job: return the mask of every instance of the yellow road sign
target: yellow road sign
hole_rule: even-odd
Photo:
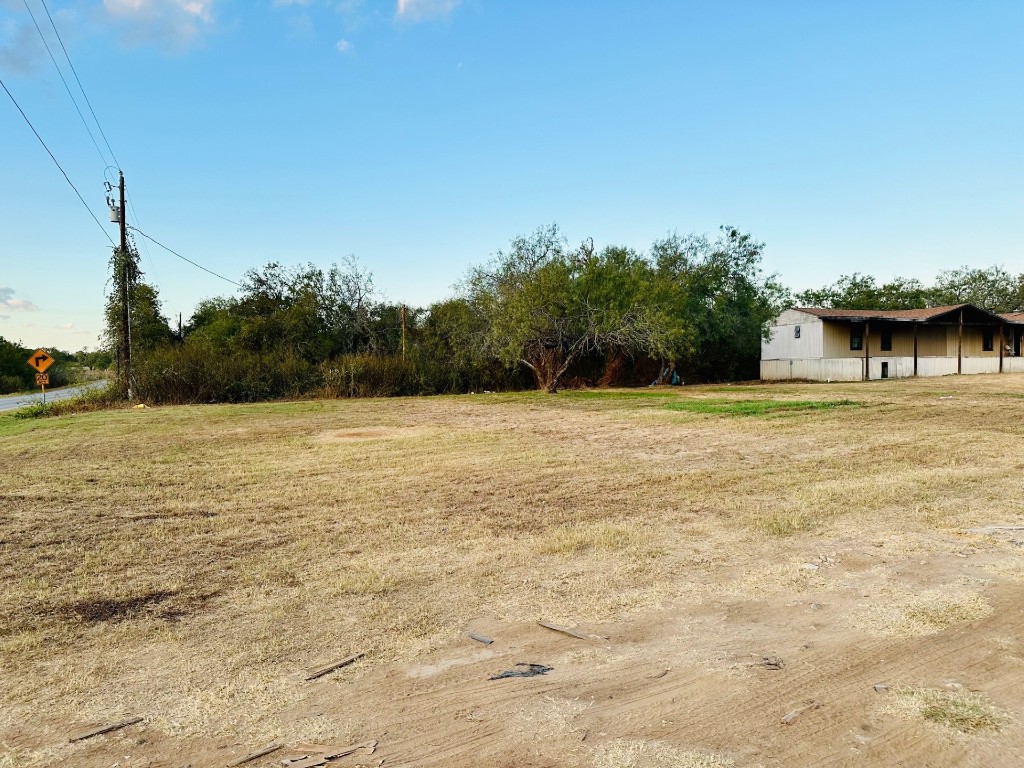
[[[37,373],[35,376],[36,385],[43,386],[49,385],[49,375],[46,373]]]
[[[37,349],[30,357],[28,361],[29,365],[34,368],[40,373],[44,373],[55,361],[53,357],[48,354],[44,349]]]

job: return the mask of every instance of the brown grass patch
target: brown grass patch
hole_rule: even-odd
[[[956,383],[971,396],[939,403],[926,380],[850,385],[785,385],[785,394],[808,399],[855,398],[869,407],[795,413],[783,419],[718,419],[673,413],[640,397],[516,395],[117,410],[46,420],[0,419],[0,627],[0,744],[6,723],[108,721],[126,712],[152,712],[151,728],[181,737],[218,736],[262,744],[290,734],[280,713],[309,694],[301,672],[316,663],[363,650],[366,660],[331,677],[339,685],[454,643],[475,617],[491,615],[508,624],[545,618],[574,626],[624,619],[678,600],[742,599],[807,589],[812,578],[798,569],[801,548],[839,530],[861,545],[885,533],[886,547],[924,530],[1009,519],[1019,495],[1018,442],[1024,400],[1002,396],[1023,377],[1001,376]],[[895,594],[898,611],[863,617],[872,631],[922,635],[985,615],[987,602],[975,589],[916,604],[909,587]],[[352,725],[324,721],[309,732],[342,733]],[[892,595],[878,594],[871,602],[882,607]]]

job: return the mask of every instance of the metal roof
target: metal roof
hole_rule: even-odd
[[[999,322],[1024,323],[1024,313],[1010,313],[1002,316],[968,303],[954,305],[904,310],[878,310],[793,307],[797,311],[813,315],[826,320],[879,320],[897,322],[926,322],[965,309],[990,317],[994,321]]]

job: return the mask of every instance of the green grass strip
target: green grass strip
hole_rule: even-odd
[[[754,400],[691,399],[669,403],[665,407],[671,410],[693,413],[744,416],[760,416],[778,413],[807,412],[859,406],[859,403],[850,400],[816,401],[775,400],[762,399]]]

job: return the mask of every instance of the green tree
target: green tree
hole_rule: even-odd
[[[723,226],[719,238],[713,242],[703,235],[671,236],[654,244],[652,252],[661,285],[660,300],[670,305],[677,327],[687,330],[678,347],[683,352],[675,359],[688,377],[703,380],[728,380],[755,376],[762,338],[766,337],[771,322],[789,299],[788,291],[774,275],[764,275],[760,267],[764,245],[736,228]]]
[[[145,355],[173,337],[167,319],[163,315],[157,289],[142,281],[143,274],[139,267],[138,255],[133,246],[125,251],[116,247],[111,258],[112,282],[105,308],[105,327],[103,338],[105,346],[114,356],[118,372],[117,385],[126,391],[130,389],[124,357],[126,341],[133,361]],[[124,339],[123,329],[126,297],[128,321],[128,340]]]

